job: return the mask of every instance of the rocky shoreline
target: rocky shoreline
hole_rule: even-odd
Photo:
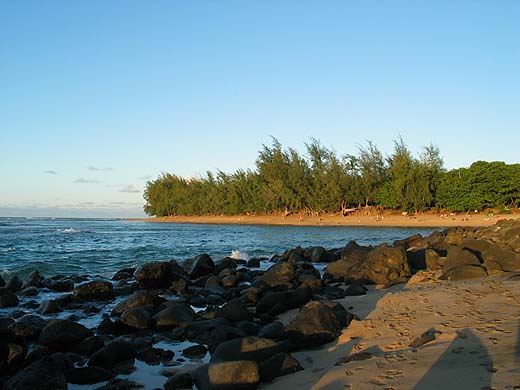
[[[376,284],[385,289],[419,278],[419,283],[435,280],[456,281],[494,277],[520,281],[520,221],[504,220],[485,228],[452,228],[423,237],[417,235],[389,244],[367,247],[352,242],[335,249],[297,247],[270,259],[239,260],[228,257],[215,261],[207,254],[201,254],[180,264],[174,261],[146,263],[135,269],[121,269],[110,280],[84,275],[46,277],[35,270],[25,281],[15,276],[6,282],[0,278],[0,376],[2,389],[168,389],[252,389],[303,369],[304,364],[294,356],[300,351],[319,348],[337,340],[345,329],[363,321],[360,313],[337,300],[373,293],[370,286]],[[411,340],[409,347],[415,349],[436,339],[437,332],[425,329]],[[140,382],[133,379],[132,372],[149,370],[159,367],[161,376],[152,383],[141,376]],[[340,365],[371,358],[370,353],[359,351],[342,357],[335,363]],[[296,311],[286,322],[279,320],[289,311]]]

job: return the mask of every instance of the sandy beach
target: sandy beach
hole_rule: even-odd
[[[501,219],[520,219],[520,213],[504,215],[497,214],[489,216],[485,213],[459,214],[455,215],[443,214],[429,214],[403,215],[399,213],[386,213],[379,215],[353,215],[345,216],[337,215],[303,216],[292,214],[285,217],[273,214],[266,215],[214,216],[175,216],[135,219],[129,221],[137,221],[167,223],[223,224],[266,225],[316,226],[375,226],[398,227],[440,227],[463,226],[491,226]]]
[[[316,350],[293,353],[305,369],[294,374],[278,378],[271,384],[260,387],[271,390],[302,389],[325,390],[356,389],[415,389],[419,390],[440,389],[517,389],[520,382],[520,348],[518,338],[520,334],[520,284],[516,281],[500,278],[474,279],[456,282],[438,281],[430,278],[430,272],[418,272],[407,284],[392,287],[387,290],[372,287],[367,295],[356,297],[346,297],[338,302],[360,317],[360,321],[354,320],[342,333],[338,340]],[[435,332],[436,339],[416,348],[408,347],[412,341],[428,330]],[[348,356],[368,351],[370,359],[348,361]],[[298,310],[294,310],[283,315],[280,320],[287,322]]]

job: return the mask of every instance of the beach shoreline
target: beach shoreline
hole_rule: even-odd
[[[450,215],[434,214],[429,213],[412,215],[406,215],[385,212],[380,215],[350,215],[344,217],[340,215],[328,214],[317,216],[306,216],[302,217],[297,214],[285,216],[275,214],[257,215],[176,216],[156,217],[132,219],[125,219],[125,221],[135,222],[170,223],[211,224],[242,225],[264,225],[287,226],[348,226],[371,227],[439,227],[437,228],[460,226],[466,227],[471,226],[477,227],[492,226],[498,221],[504,219],[520,219],[520,213],[516,213],[504,215],[499,214],[489,215],[485,213],[478,213]]]

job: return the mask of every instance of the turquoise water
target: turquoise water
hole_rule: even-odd
[[[418,233],[426,235],[432,232],[434,228],[340,227],[306,227],[284,226],[176,224],[129,222],[117,220],[75,219],[0,218],[0,272],[4,277],[16,274],[23,276],[34,270],[39,270],[46,275],[63,274],[88,274],[109,276],[119,269],[155,260],[183,260],[201,253],[208,253],[215,259],[231,255],[234,250],[237,257],[270,256],[299,245],[303,247],[321,245],[328,249],[341,247],[351,240],[355,240],[359,243],[376,245],[382,242],[390,242]]]

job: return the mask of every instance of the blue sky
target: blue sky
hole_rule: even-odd
[[[166,171],[189,177],[219,168],[228,172],[253,166],[258,150],[275,135],[284,145],[303,149],[310,136],[341,153],[356,153],[356,146],[372,139],[386,154],[392,151],[392,141],[401,134],[414,153],[431,142],[438,145],[448,168],[466,166],[476,160],[518,162],[520,95],[520,1],[129,1],[4,1],[0,5],[0,215],[109,216],[142,216],[142,193],[146,180]]]

